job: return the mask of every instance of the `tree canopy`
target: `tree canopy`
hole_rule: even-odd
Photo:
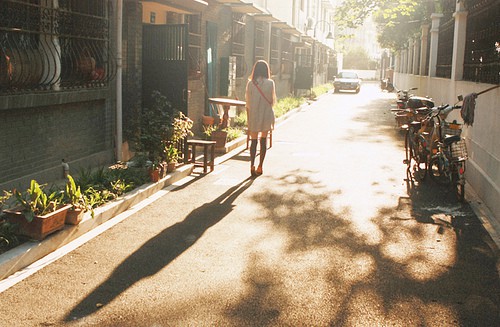
[[[388,48],[394,50],[398,50],[404,47],[409,39],[420,31],[421,25],[426,23],[429,18],[431,13],[441,11],[441,6],[450,0],[425,0],[421,1],[405,0],[342,0],[340,5],[336,9],[335,19],[337,25],[341,30],[347,28],[355,28],[361,26],[368,17],[372,15],[378,27],[378,40],[382,48]]]

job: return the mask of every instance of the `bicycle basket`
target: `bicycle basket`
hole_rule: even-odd
[[[467,152],[466,145],[464,138],[459,141],[451,144],[451,155],[453,159],[467,159],[468,156]]]
[[[443,137],[446,135],[456,135],[460,136],[461,134],[462,128],[462,124],[455,123],[451,123],[444,121],[443,120],[441,130]]]

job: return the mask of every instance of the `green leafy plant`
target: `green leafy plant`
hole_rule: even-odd
[[[246,112],[242,112],[240,113],[234,117],[234,126],[236,127],[243,128],[247,126],[247,116]]]
[[[60,191],[54,191],[48,194],[44,192],[43,187],[46,185],[40,185],[36,180],[31,180],[30,187],[25,192],[21,192],[15,189],[13,191],[14,203],[20,211],[22,211],[28,222],[31,222],[35,216],[42,216],[57,210],[62,201],[64,194]]]
[[[179,158],[179,154],[178,149],[173,145],[175,144],[171,144],[165,148],[165,158],[167,163],[177,163]]]
[[[217,130],[217,127],[216,127],[212,125],[206,125],[208,126],[203,126],[203,133],[205,137],[205,139],[210,140],[212,133]]]
[[[176,143],[180,141],[189,136],[193,136],[192,128],[193,126],[193,121],[180,111],[175,115],[173,122],[173,130],[172,134],[170,138],[170,143]]]
[[[150,108],[144,108],[141,118],[141,124],[138,150],[146,153],[150,161],[160,161],[164,149],[173,132],[173,114],[174,110],[167,98],[157,91],[152,92],[153,104]]]
[[[10,249],[15,247],[20,244],[20,240],[19,239],[16,235],[17,226],[16,225],[6,221],[2,221],[1,223],[0,221],[0,253],[2,253]]]
[[[223,130],[226,132],[227,132],[227,142],[233,141],[234,140],[242,136],[243,136],[244,133],[242,129],[234,127],[228,127]]]
[[[8,200],[12,197],[12,193],[6,190],[4,190],[3,193],[4,194],[0,196],[0,214],[3,207],[6,207],[6,204]]]
[[[91,211],[92,217],[94,217],[94,212],[86,197],[82,191],[80,186],[76,184],[74,178],[70,175],[67,176],[67,181],[65,189],[65,195],[64,199],[66,203],[71,204],[73,210],[78,209],[85,211]]]
[[[300,107],[306,100],[302,97],[289,96],[284,98],[279,99],[273,108],[275,113],[276,117],[279,117],[284,115],[291,110]]]

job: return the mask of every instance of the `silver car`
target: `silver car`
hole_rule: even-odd
[[[359,93],[361,86],[361,80],[357,74],[358,73],[352,72],[339,72],[339,74],[335,77],[334,82],[334,92],[336,93],[342,90],[349,90],[354,91],[357,93]]]

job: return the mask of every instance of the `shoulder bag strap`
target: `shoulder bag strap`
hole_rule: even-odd
[[[257,89],[265,100],[271,105],[272,105],[272,101],[271,101],[265,96],[263,92],[255,81],[253,82]]]

